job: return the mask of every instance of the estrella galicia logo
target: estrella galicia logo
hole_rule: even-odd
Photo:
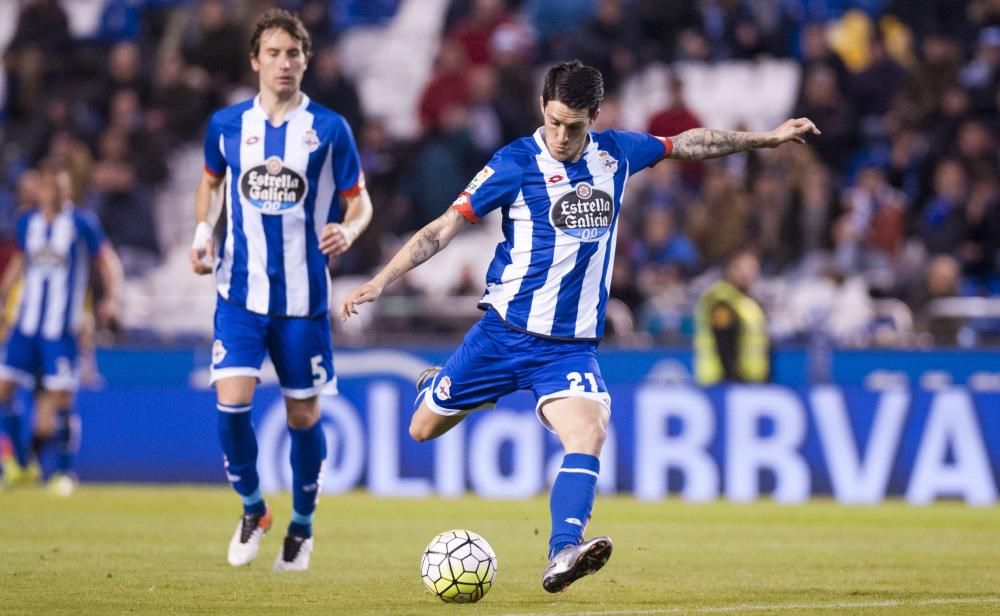
[[[303,202],[307,192],[307,183],[299,173],[284,166],[282,159],[273,155],[262,164],[243,171],[239,181],[239,189],[242,196],[246,201],[266,214],[283,214]]]
[[[571,191],[564,194],[550,208],[550,220],[554,227],[567,234],[580,240],[590,242],[597,241],[610,230],[614,213],[614,205],[611,195],[586,183],[580,183]]]
[[[65,267],[68,263],[68,254],[60,252],[51,246],[46,244],[35,250],[29,251],[29,261],[32,266],[48,268],[58,268]]]

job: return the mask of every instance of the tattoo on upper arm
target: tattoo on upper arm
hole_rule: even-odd
[[[767,146],[765,135],[760,133],[724,131],[704,128],[698,128],[686,131],[672,138],[673,146],[672,158],[683,160],[699,160],[719,157],[733,153]]]

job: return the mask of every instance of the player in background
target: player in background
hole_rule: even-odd
[[[39,168],[35,196],[36,206],[19,216],[16,228],[17,251],[0,278],[0,306],[16,285],[20,284],[21,300],[17,316],[6,341],[6,354],[0,368],[0,415],[13,447],[12,458],[4,461],[4,479],[10,485],[33,483],[41,477],[37,457],[50,438],[56,446],[56,469],[49,481],[50,490],[61,495],[71,495],[77,483],[72,464],[79,445],[80,419],[73,414],[74,395],[79,383],[79,355],[78,340],[85,317],[84,311],[91,261],[95,262],[105,293],[97,308],[99,324],[108,325],[117,320],[123,267],[106,237],[98,220],[92,213],[78,211],[70,201],[70,177],[67,171],[53,161],[44,161]],[[23,417],[13,400],[18,384],[34,390],[36,425],[31,450],[24,436]]]
[[[311,101],[299,88],[311,53],[310,36],[297,16],[282,10],[269,10],[258,20],[250,41],[250,62],[259,79],[259,95],[216,112],[210,119],[205,140],[205,169],[195,196],[197,226],[190,256],[193,272],[202,275],[215,271],[218,296],[210,378],[217,391],[217,419],[227,476],[243,503],[243,514],[229,545],[228,560],[232,566],[248,565],[257,555],[261,540],[272,524],[272,516],[260,493],[257,466],[257,443],[250,410],[264,356],[268,353],[277,371],[285,401],[291,441],[293,513],[283,545],[274,563],[274,570],[306,570],[313,547],[312,526],[326,453],[318,400],[321,390],[335,390],[328,298],[329,260],[345,252],[370,222],[372,209],[353,136],[343,117]],[[208,215],[220,188],[227,207],[226,235],[216,254],[212,237],[214,219]]]
[[[610,400],[595,354],[602,335],[613,261],[617,222],[627,178],[663,159],[702,160],[756,148],[773,147],[819,132],[809,119],[789,120],[770,132],[734,132],[697,128],[669,138],[613,130],[591,131],[604,93],[602,75],[595,69],[574,61],[557,65],[547,73],[540,103],[545,124],[532,135],[501,148],[443,215],[416,233],[375,277],[348,293],[339,311],[343,320],[356,313],[358,305],[378,299],[385,287],[444,248],[460,231],[495,209],[501,209],[504,240],[497,247],[480,307],[487,312],[441,369],[428,371],[417,385],[420,391],[408,431],[419,442],[439,437],[474,410],[493,406],[498,398],[519,389],[531,389],[536,396],[538,417],[544,426],[558,435],[566,453],[550,495],[551,527],[548,564],[541,580],[545,590],[557,593],[582,576],[598,571],[610,557],[613,542],[606,536],[583,541],[583,532],[591,515],[599,469],[599,459],[610,415]]]

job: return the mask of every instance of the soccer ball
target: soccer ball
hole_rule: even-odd
[[[444,532],[433,538],[424,551],[421,560],[420,569],[423,582],[429,591],[445,602],[470,603],[478,601],[490,591],[497,569],[497,558],[493,550],[486,540],[475,532],[461,529],[456,529]]]

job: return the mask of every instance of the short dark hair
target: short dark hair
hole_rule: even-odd
[[[40,161],[36,166],[36,171],[41,174],[49,174],[56,175],[64,173],[69,174],[70,172],[69,166],[62,160],[54,156],[50,155]]]
[[[544,105],[552,100],[560,102],[573,109],[586,109],[591,117],[596,114],[604,97],[604,86],[603,77],[598,69],[582,64],[578,59],[559,63],[546,73],[542,96]]]
[[[301,44],[303,53],[307,59],[312,55],[310,34],[296,14],[280,9],[270,9],[263,14],[257,22],[250,40],[251,57],[255,57],[259,54],[261,36],[265,31],[276,28],[284,30],[288,35]]]

